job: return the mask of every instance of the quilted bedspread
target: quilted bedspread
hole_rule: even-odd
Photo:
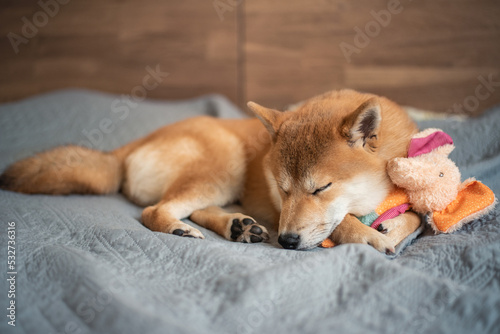
[[[276,243],[242,244],[227,241],[210,231],[200,228],[206,240],[184,238],[150,231],[139,223],[141,208],[130,203],[120,194],[109,196],[64,196],[25,195],[0,190],[0,333],[201,333],[500,333],[500,241],[499,206],[490,214],[449,235],[435,235],[428,229],[393,260],[367,246],[353,244],[309,251],[282,250]],[[82,144],[104,150],[114,149],[163,125],[192,116],[209,114],[220,117],[243,117],[242,113],[223,97],[212,95],[186,101],[166,102],[147,100],[137,103],[125,97],[80,90],[65,90],[28,98],[19,102],[0,105],[0,171],[13,162],[39,151],[63,144]],[[465,122],[451,119],[419,122],[420,128],[439,127],[454,137],[456,148],[451,157],[461,169],[463,179],[473,176],[482,181],[500,197],[500,107]]]

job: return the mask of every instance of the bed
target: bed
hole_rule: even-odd
[[[500,333],[500,240],[499,205],[493,212],[450,235],[434,235],[428,228],[393,260],[367,246],[353,244],[309,251],[282,250],[276,243],[244,244],[230,242],[199,226],[206,240],[179,237],[150,231],[139,223],[141,208],[130,203],[120,194],[108,196],[65,196],[25,195],[0,190],[0,237],[2,248],[0,295],[2,314],[1,333],[275,333]],[[166,124],[189,117],[206,114],[224,118],[247,117],[222,96],[211,95],[189,100],[172,102],[148,100],[138,102],[126,97],[83,90],[62,90],[0,105],[0,171],[13,162],[39,151],[63,144],[81,144],[104,150],[111,150]],[[488,110],[481,117],[465,120],[451,118],[418,121],[420,128],[440,127],[454,137],[456,148],[451,157],[461,169],[463,179],[473,176],[482,181],[500,197],[500,107]],[[10,235],[15,235],[15,267],[8,267],[6,258]],[[9,306],[15,300],[15,327],[8,324]],[[13,284],[4,277],[14,276],[15,298],[7,294]],[[16,233],[8,233],[9,225]]]

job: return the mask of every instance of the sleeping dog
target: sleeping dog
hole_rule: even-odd
[[[280,112],[251,102],[247,105],[258,118],[233,120],[198,117],[171,124],[111,152],[102,152],[76,146],[62,146],[14,163],[0,177],[0,188],[30,194],[108,194],[120,191],[131,201],[144,207],[141,220],[148,229],[185,237],[204,238],[199,230],[180,220],[188,217],[197,224],[214,231],[228,240],[247,243],[263,242],[269,238],[268,230],[257,221],[271,221],[279,236],[278,241],[284,248],[302,250],[314,248],[329,236],[335,243],[366,243],[383,252],[393,252],[395,245],[418,227],[419,219],[412,211],[384,224],[384,234],[363,224],[356,217],[372,212],[394,187],[385,171],[388,160],[406,156],[409,140],[418,130],[402,108],[386,98],[350,90],[331,91],[307,101],[293,111]]]

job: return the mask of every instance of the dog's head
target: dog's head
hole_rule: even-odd
[[[406,149],[406,145],[413,131],[404,130],[409,132],[408,140],[390,154],[380,152],[379,146],[384,143],[382,136],[393,137],[382,132],[382,120],[384,104],[380,104],[381,99],[373,95],[363,94],[348,90],[324,94],[309,101],[295,111],[281,112],[263,107],[249,101],[248,105],[268,130],[272,138],[272,145],[264,161],[265,171],[274,204],[281,212],[279,224],[279,242],[284,248],[295,249],[307,249],[315,247],[330,235],[348,213],[359,215],[368,214],[384,199],[391,186],[385,169],[388,158],[384,155],[404,156]]]

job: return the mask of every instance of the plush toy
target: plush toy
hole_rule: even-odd
[[[427,129],[414,136],[411,140],[407,158],[398,158],[391,160],[388,164],[388,173],[394,184],[404,189],[408,195],[413,211],[426,215],[427,221],[436,233],[449,233],[457,230],[467,223],[491,211],[496,203],[495,195],[487,186],[473,178],[460,182],[461,177],[458,167],[448,157],[454,148],[451,137],[439,129]]]
[[[453,161],[448,158],[454,147],[451,137],[439,129],[427,129],[415,135],[410,142],[407,158],[396,158],[390,161],[387,168],[390,178],[397,187],[375,211],[363,217],[358,217],[360,221],[372,227],[377,229],[384,220],[390,219],[409,210],[425,215],[427,221],[436,233],[450,233],[457,230],[467,223],[491,211],[496,203],[495,195],[488,187],[473,178],[468,179],[461,183],[461,176],[458,168]],[[329,248],[335,246],[330,239],[326,239],[320,247]]]

